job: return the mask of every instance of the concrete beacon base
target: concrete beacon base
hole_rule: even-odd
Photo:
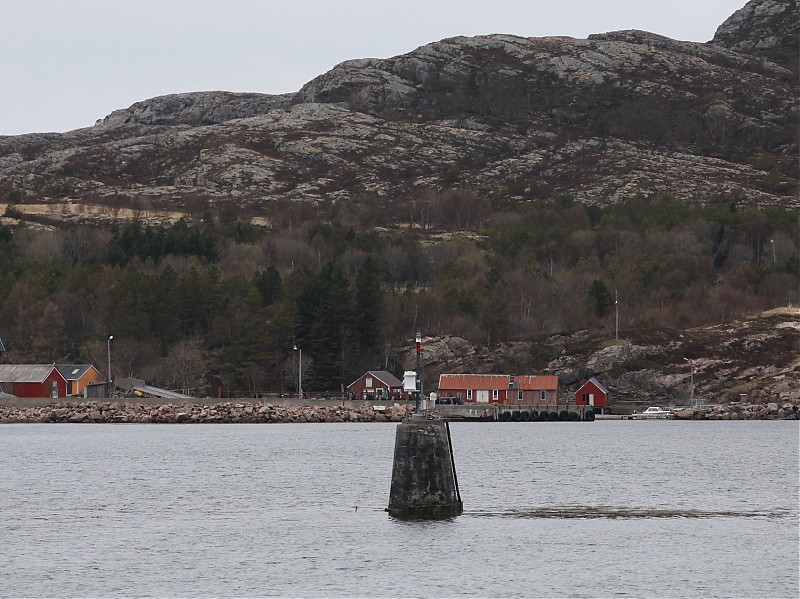
[[[440,420],[429,420],[415,415],[397,426],[394,459],[388,511],[394,518],[425,519],[448,518],[460,515],[464,511],[458,486],[453,457],[448,422]]]

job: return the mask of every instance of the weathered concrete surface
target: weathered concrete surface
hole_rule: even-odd
[[[393,471],[388,512],[393,516],[403,518],[445,518],[459,515],[464,511],[458,488],[448,426],[445,421],[412,417],[397,426]]]

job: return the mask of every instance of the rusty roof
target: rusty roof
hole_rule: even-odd
[[[43,365],[13,364],[4,364],[0,366],[0,382],[33,382],[38,383],[43,382],[55,368],[55,364]]]
[[[510,375],[488,374],[441,374],[439,381],[439,389],[484,389],[488,390],[499,389],[509,389],[510,383]]]
[[[550,375],[523,375],[516,378],[517,385],[517,389],[522,390],[558,390],[558,376]]]

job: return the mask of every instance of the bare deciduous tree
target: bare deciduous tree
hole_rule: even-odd
[[[205,366],[201,349],[202,341],[196,337],[180,341],[171,347],[164,361],[165,375],[185,393],[199,385]]]

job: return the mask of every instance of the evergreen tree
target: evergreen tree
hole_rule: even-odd
[[[372,257],[368,256],[358,272],[355,284],[355,309],[356,335],[359,346],[365,351],[381,346],[381,320],[383,309],[383,297],[381,286],[380,273],[376,264]]]
[[[607,288],[603,282],[599,280],[594,280],[591,285],[588,293],[591,307],[595,316],[602,317],[606,315],[612,303],[611,297]]]
[[[276,302],[281,291],[282,283],[280,274],[273,264],[262,271],[255,273],[253,280],[253,284],[258,290],[261,296],[263,306],[268,306]]]
[[[350,352],[346,346],[352,342],[354,324],[353,303],[347,280],[338,264],[328,263],[317,278],[318,282],[315,287],[319,290],[318,301],[313,312],[313,318],[308,337],[303,341],[315,363],[314,385],[317,389],[324,390],[338,389],[344,377]]]

